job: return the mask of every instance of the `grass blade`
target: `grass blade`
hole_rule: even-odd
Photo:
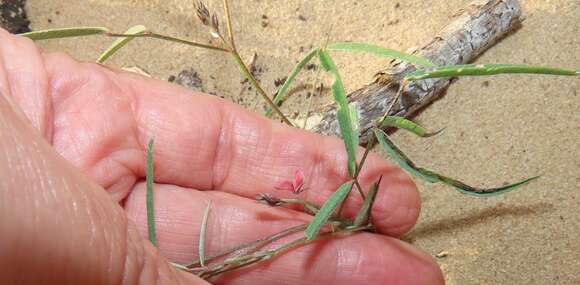
[[[209,212],[211,207],[211,201],[210,201],[205,209],[201,225],[199,237],[199,242],[198,246],[199,254],[199,262],[202,267],[205,267],[205,260],[206,256],[205,252],[205,243],[206,237],[207,221],[209,216]]]
[[[478,188],[470,186],[460,181],[439,174],[430,170],[418,167],[399,149],[394,144],[383,131],[374,128],[374,133],[377,139],[390,156],[403,168],[415,176],[431,183],[435,183],[439,182],[456,188],[459,192],[470,195],[482,197],[497,195],[513,190],[530,182],[538,178],[539,176],[532,177],[513,184],[507,185],[502,187],[490,188]]]
[[[323,68],[327,71],[333,74],[335,78],[332,88],[334,100],[339,104],[340,108],[346,109],[348,104],[348,100],[347,100],[345,91],[344,86],[336,65],[332,59],[329,53],[324,50],[319,50],[319,59]]]
[[[157,247],[156,229],[155,224],[154,207],[153,186],[154,176],[153,159],[153,155],[154,139],[151,139],[148,144],[147,152],[146,173],[146,206],[147,218],[148,234],[148,238],[153,245]]]
[[[365,52],[370,53],[381,56],[398,59],[402,61],[411,63],[417,65],[421,66],[432,67],[437,66],[433,63],[425,58],[409,54],[395,50],[375,45],[365,43],[347,42],[342,42],[338,43],[335,43],[328,45],[327,49],[333,51]]]
[[[77,37],[95,35],[103,34],[108,32],[108,29],[104,27],[75,27],[71,28],[63,28],[51,29],[36,31],[29,32],[20,34],[18,35],[29,38],[33,40],[42,40],[63,38],[72,37]]]
[[[294,81],[296,77],[305,66],[309,63],[314,56],[318,53],[319,49],[315,48],[308,52],[298,63],[290,73],[282,86],[275,95],[273,99],[274,104],[280,106],[285,97],[288,92],[290,86]],[[266,116],[270,117],[272,114],[272,109],[268,107],[266,112]]]
[[[353,177],[356,173],[357,166],[356,163],[356,152],[358,144],[358,134],[353,130],[348,109],[339,109],[337,112],[338,123],[341,130],[342,138],[345,145],[346,150],[348,159],[348,168],[350,176]]]
[[[359,125],[356,105],[349,105],[343,83],[337,68],[334,62],[326,50],[319,50],[319,57],[321,64],[326,70],[334,75],[335,79],[331,88],[334,99],[339,106],[337,113],[337,117],[343,141],[344,141],[348,159],[348,168],[350,176],[353,177],[356,175],[357,163],[356,152],[358,148],[359,138],[358,125]]]
[[[580,75],[580,71],[571,70],[549,67],[535,66],[516,64],[465,64],[461,65],[443,66],[418,70],[410,73],[405,76],[405,80],[417,80],[429,78],[449,77],[460,76],[481,76],[501,74],[536,74],[553,75],[576,76]]]
[[[133,37],[127,37],[123,38],[120,38],[116,39],[110,47],[101,54],[97,60],[97,63],[103,63],[111,56],[124,46],[134,39]],[[125,33],[125,34],[129,34],[133,35],[136,34],[140,34],[146,31],[146,27],[141,25],[137,25],[128,29]]]
[[[371,212],[372,207],[374,203],[379,187],[380,183],[382,179],[382,174],[378,181],[371,185],[361,208],[357,214],[353,223],[353,227],[357,227],[361,226],[366,223],[368,223]]]
[[[397,116],[387,116],[380,119],[381,127],[393,127],[406,130],[418,136],[423,137],[430,137],[438,134],[444,130],[442,129],[435,132],[427,132],[426,129],[414,122],[403,117]]]
[[[462,182],[452,178],[444,176],[426,169],[421,169],[422,172],[437,178],[440,182],[450,186],[455,187],[459,191],[465,194],[477,196],[492,196],[502,194],[508,192],[539,178],[540,176],[531,177],[515,183],[500,187],[490,188],[478,188],[467,185]]]
[[[329,198],[320,209],[314,218],[309,224],[305,231],[308,240],[313,240],[318,234],[321,228],[328,220],[334,212],[338,206],[340,206],[344,201],[348,194],[351,190],[354,183],[355,182],[351,181],[340,186]]]

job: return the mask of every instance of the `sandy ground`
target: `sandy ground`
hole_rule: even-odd
[[[438,260],[449,284],[580,284],[580,98],[579,79],[543,76],[499,76],[491,78],[464,78],[453,84],[445,97],[426,109],[415,119],[432,129],[446,127],[445,133],[435,138],[420,140],[400,132],[394,135],[395,140],[420,164],[460,178],[474,185],[492,186],[543,173],[542,178],[523,189],[500,196],[484,199],[463,196],[445,186],[420,184],[424,204],[419,224],[404,238],[433,255],[445,251],[448,255]],[[322,45],[328,37],[330,42],[350,40],[374,43],[401,50],[427,42],[444,26],[455,11],[470,2],[466,0],[434,1],[403,0],[397,1],[368,0],[364,1],[347,0],[321,1],[242,0],[232,1],[237,44],[247,62],[257,52],[256,65],[261,72],[258,76],[268,90],[275,92],[274,81],[286,75],[300,56],[312,46]],[[72,26],[102,25],[121,32],[131,25],[142,24],[159,32],[203,41],[209,39],[209,33],[196,20],[189,0],[93,0],[87,1],[29,0],[27,7],[33,29]],[[522,0],[526,18],[521,29],[498,44],[478,59],[478,63],[523,63],[573,68],[580,67],[580,3],[570,0]],[[217,53],[153,40],[138,40],[113,58],[109,64],[120,66],[139,66],[158,78],[166,79],[184,69],[193,68],[198,72],[205,91],[219,94],[255,109],[257,95],[247,90],[237,69],[230,59]],[[353,90],[368,82],[387,61],[370,56],[345,56],[338,57],[348,90]],[[94,60],[111,39],[92,38],[43,42],[45,50],[67,52],[80,59]],[[220,0],[206,0],[209,8],[221,12]],[[295,100],[283,109],[290,114],[303,101]],[[315,76],[313,71],[301,77],[304,83]]]

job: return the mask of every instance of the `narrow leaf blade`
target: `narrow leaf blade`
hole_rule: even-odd
[[[406,75],[405,79],[410,81],[431,78],[462,76],[482,76],[502,74],[538,74],[551,75],[574,76],[580,76],[580,71],[549,67],[517,64],[464,64],[460,65],[442,66],[417,70]]]
[[[335,79],[332,88],[334,100],[338,103],[340,107],[345,109],[348,108],[348,101],[346,97],[346,94],[344,86],[336,65],[328,52],[324,50],[319,50],[319,59],[323,68],[327,71],[334,75]]]
[[[65,28],[51,29],[36,31],[29,32],[20,34],[18,35],[29,38],[33,40],[42,40],[63,38],[72,37],[77,37],[95,35],[103,34],[108,32],[108,29],[104,27],[75,27],[71,28]]]
[[[320,231],[321,227],[325,224],[334,212],[337,207],[341,205],[344,201],[348,194],[351,190],[354,182],[350,181],[340,186],[328,199],[320,209],[314,218],[309,224],[305,232],[306,234],[307,240],[313,240],[317,236]]]
[[[371,185],[361,208],[357,214],[353,223],[353,227],[358,227],[368,223],[372,208],[382,179],[382,175],[378,181]]]
[[[356,173],[356,167],[357,169],[356,160],[356,152],[358,145],[358,136],[353,129],[349,116],[349,112],[348,109],[339,109],[337,113],[338,122],[340,127],[341,131],[342,138],[346,149],[348,161],[348,168],[350,176],[353,177]]]
[[[273,98],[274,103],[279,106],[283,101],[288,92],[290,86],[294,81],[296,77],[300,72],[311,60],[318,52],[320,49],[316,48],[308,52],[298,63],[293,69],[288,76],[284,83]],[[266,116],[270,117],[272,114],[272,109],[268,108],[266,112]]]
[[[456,179],[450,178],[427,169],[418,167],[399,149],[393,143],[381,130],[375,128],[374,133],[377,139],[390,156],[394,158],[399,165],[413,175],[426,181],[431,183],[435,183],[439,182],[453,187],[461,193],[481,197],[499,195],[518,188],[540,177],[538,176],[532,177],[506,186],[490,188],[479,188],[470,186]]]
[[[433,63],[425,58],[409,54],[395,50],[375,45],[365,43],[349,42],[342,42],[338,43],[335,43],[328,45],[327,49],[335,51],[363,52],[370,53],[381,56],[398,59],[399,60],[421,66],[432,67],[437,66]]]
[[[97,60],[97,63],[103,63],[111,56],[124,46],[134,39],[133,37],[126,37],[122,38],[119,38],[114,41],[110,47],[101,54]],[[141,34],[146,31],[146,27],[141,25],[137,25],[128,29],[125,33],[126,34],[134,35],[137,34]]]
[[[148,233],[148,237],[151,243],[155,246],[157,246],[156,229],[155,224],[154,205],[153,186],[154,176],[153,159],[153,155],[154,139],[151,139],[148,144],[147,152],[146,173],[146,205],[147,219]]]
[[[210,201],[205,209],[200,229],[199,240],[198,248],[199,254],[199,261],[201,266],[205,268],[205,262],[206,254],[205,247],[206,235],[207,223],[209,215],[209,212],[211,208],[211,201]]]
[[[492,188],[480,188],[469,186],[462,182],[455,179],[444,176],[426,169],[420,169],[421,172],[437,177],[441,183],[454,187],[460,192],[464,194],[481,197],[485,197],[498,195],[514,190],[539,178],[541,176],[536,176],[529,178],[523,180],[515,183],[509,184],[505,186]]]
[[[416,123],[403,117],[397,116],[387,116],[383,118],[385,119],[380,119],[381,123],[381,127],[393,127],[406,130],[418,136],[423,137],[430,137],[439,134],[443,129],[439,130],[435,132],[429,132],[424,128]]]
[[[414,162],[413,162],[387,137],[385,133],[378,129],[374,129],[374,133],[377,139],[384,149],[399,165],[401,167],[413,175],[426,181],[432,183],[438,182],[437,178],[427,174],[427,175],[419,171]]]
[[[336,101],[338,105],[337,117],[343,141],[344,141],[348,157],[348,168],[350,176],[353,177],[356,175],[357,164],[356,153],[359,141],[358,125],[359,125],[356,105],[349,105],[343,83],[341,79],[340,74],[336,65],[326,50],[319,50],[319,58],[322,66],[329,72],[334,75],[335,79],[331,88],[334,100]]]

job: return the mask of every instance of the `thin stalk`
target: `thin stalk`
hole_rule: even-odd
[[[224,0],[224,7],[226,16],[226,20],[228,32],[230,43],[232,50],[237,51],[234,39],[234,35],[232,25],[230,9],[228,0]]]
[[[313,88],[312,89],[310,98],[308,98],[308,102],[307,107],[305,114],[305,118],[303,124],[302,129],[306,129],[309,117],[311,110],[312,103],[314,96],[314,91],[316,91],[316,85],[318,84],[319,78],[320,68],[317,72],[315,84]],[[324,84],[320,84],[319,92],[318,94],[318,98],[322,97],[323,85]]]
[[[267,244],[273,242],[290,235],[305,230],[308,224],[302,224],[271,235],[261,239],[239,245],[235,247],[225,250],[216,254],[206,256],[206,262],[238,251],[242,251],[246,253],[246,254]],[[184,267],[189,271],[194,270],[193,266],[201,263],[200,262],[199,259],[191,262],[190,264],[177,266],[180,269]]]
[[[145,32],[141,34],[126,34],[106,33],[107,36],[114,37],[146,37],[160,39],[183,44],[207,49],[220,51],[230,53],[233,57],[235,61],[239,66],[244,75],[268,104],[277,114],[281,118],[283,122],[293,127],[293,125],[272,101],[250,72],[237,51],[233,50],[233,47],[229,49],[200,43],[169,36],[159,34],[151,32]],[[225,40],[222,40],[225,44]]]
[[[336,231],[329,231],[319,234],[314,240],[309,240],[305,237],[300,238],[281,245],[273,249],[256,252],[252,254],[238,257],[237,259],[230,259],[228,263],[224,263],[218,264],[208,270],[199,272],[198,276],[205,279],[246,266],[262,261],[270,259],[279,254],[295,247],[307,244],[315,240],[318,240],[322,238],[342,234],[349,233],[371,229],[373,225],[365,225],[357,227],[345,228]]]
[[[357,181],[360,174],[363,166],[370,152],[376,143],[376,139],[374,135],[371,135],[365,149],[365,151],[357,169],[357,171],[354,177],[355,181]],[[377,127],[381,126],[392,109],[397,101],[398,101],[409,82],[404,78],[394,99],[388,107],[385,113],[377,125]]]
[[[359,163],[354,179],[357,180],[362,170],[362,168],[365,163],[368,156],[368,155],[374,146],[376,142],[374,135],[373,137],[372,135],[367,143],[366,147],[360,162]]]
[[[249,70],[246,65],[241,58],[239,54],[235,51],[230,51],[234,59],[240,68],[245,77],[249,80],[252,85],[258,92],[262,97],[268,104],[276,113],[282,120],[282,121],[290,126],[294,126],[286,117],[280,110],[263,89],[256,80]]]
[[[368,155],[376,143],[376,139],[374,135],[371,135],[365,149],[365,151],[357,169],[354,179],[357,181],[360,174],[363,166],[368,156]],[[378,126],[382,125],[389,113],[392,109],[394,106],[396,102],[401,96],[404,90],[408,84],[408,81],[404,80],[403,80],[397,93],[394,99],[389,106],[386,111],[379,123],[376,125]]]
[[[357,189],[363,200],[366,198],[365,195],[362,190],[363,189],[358,180],[355,180],[355,185]]]
[[[409,82],[407,79],[403,79],[401,83],[398,91],[395,97],[387,109],[381,120],[378,124],[378,126],[381,126],[385,120],[389,113],[391,111],[395,104],[399,99],[402,95]]]
[[[283,203],[290,203],[302,205],[305,209],[311,212],[311,214],[316,215],[317,212],[318,214],[319,209],[313,204],[303,199],[299,198],[282,198],[279,200]]]
[[[207,223],[211,206],[211,201],[210,201],[205,209],[200,229],[199,240],[198,248],[199,254],[199,262],[202,267],[205,267],[205,260],[206,254],[205,245],[206,235]]]
[[[170,36],[163,35],[152,32],[145,32],[141,34],[126,34],[108,33],[104,34],[110,37],[134,37],[132,38],[143,37],[154,38],[173,42],[192,46],[196,47],[225,52],[231,52],[229,49],[200,43],[187,40]]]

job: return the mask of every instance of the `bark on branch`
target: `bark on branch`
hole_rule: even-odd
[[[455,15],[455,19],[428,43],[414,53],[429,59],[437,65],[448,65],[468,63],[478,56],[512,30],[520,24],[521,10],[518,0],[480,0],[474,1]],[[360,120],[361,136],[361,144],[366,144],[370,129],[373,127],[374,120],[384,114],[394,98],[399,87],[400,80],[406,73],[414,71],[415,67],[410,64],[399,62],[393,62],[390,67],[376,74],[373,82],[364,87],[349,94],[349,102],[356,102]],[[395,115],[408,117],[440,96],[450,83],[451,78],[422,80],[411,82],[401,97],[390,111],[390,115]],[[334,104],[322,110],[323,118],[312,130],[318,133],[329,135],[340,136],[340,131],[336,117],[336,106]]]

